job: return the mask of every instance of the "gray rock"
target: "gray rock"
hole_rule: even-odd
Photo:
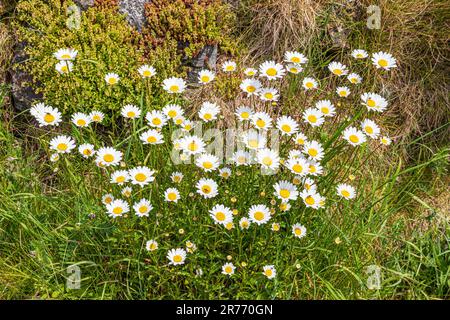
[[[140,31],[141,31],[146,21],[144,11],[144,7],[145,3],[149,2],[149,0],[119,0],[119,12],[126,15],[126,18],[129,23],[134,26]]]
[[[25,45],[23,42],[16,44],[12,61],[14,68],[10,71],[11,86],[12,102],[14,106],[17,110],[22,111],[28,109],[32,105],[34,101],[42,99],[42,95],[36,93],[33,88],[27,85],[26,82],[30,82],[32,80],[30,75],[25,72],[20,70],[20,64],[28,58],[23,49]]]
[[[90,7],[94,5],[94,0],[74,0],[73,2],[80,7],[81,10],[86,10]]]
[[[218,53],[218,49],[217,45],[206,45],[199,53],[198,55],[192,58],[191,65],[191,69],[188,74],[188,81],[192,83],[197,82],[197,78],[199,70],[206,69],[215,70],[216,68]]]

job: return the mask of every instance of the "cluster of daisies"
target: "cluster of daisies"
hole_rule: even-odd
[[[271,201],[270,206],[278,205],[281,212],[288,212],[293,204],[302,203],[305,207],[317,210],[325,207],[327,200],[320,192],[316,179],[326,171],[321,162],[325,158],[326,147],[319,141],[309,138],[301,131],[302,127],[318,128],[338,113],[331,100],[319,100],[311,107],[305,109],[297,120],[287,115],[282,115],[274,119],[269,113],[260,110],[255,106],[242,105],[233,110],[237,120],[244,125],[238,134],[239,140],[238,148],[227,162],[232,165],[223,165],[220,157],[207,152],[207,143],[203,138],[193,133],[193,129],[199,122],[210,123],[218,119],[222,111],[221,106],[205,100],[195,115],[189,118],[181,105],[168,103],[162,110],[145,111],[133,104],[124,105],[120,111],[121,116],[129,121],[145,117],[145,127],[139,137],[142,144],[155,145],[166,143],[163,132],[170,122],[181,129],[182,135],[170,141],[182,160],[194,159],[194,165],[205,175],[217,174],[218,179],[229,179],[232,175],[232,166],[255,166],[265,174],[283,174],[286,178],[276,181],[272,186],[275,199]],[[110,183],[121,187],[122,198],[116,198],[111,194],[105,194],[102,199],[107,214],[113,218],[123,217],[132,210],[137,217],[148,217],[153,208],[150,199],[142,198],[130,203],[134,187],[143,188],[155,182],[155,170],[146,166],[136,166],[125,170],[126,160],[122,151],[110,146],[97,147],[90,143],[77,144],[73,136],[59,135],[50,140],[51,161],[58,161],[59,157],[76,149],[82,158],[91,158],[98,167],[105,169],[109,175]],[[243,72],[246,77],[239,86],[246,97],[258,96],[262,101],[277,101],[280,97],[279,86],[270,84],[281,79],[288,73],[299,75],[308,59],[300,52],[286,52],[283,63],[272,61],[263,62],[258,68],[246,68]],[[218,200],[208,211],[212,222],[229,230],[238,225],[241,230],[249,229],[251,225],[259,227],[269,224],[272,231],[280,231],[281,227],[278,222],[272,222],[275,210],[262,202],[250,205],[245,216],[238,221],[233,221],[238,211],[225,205]],[[381,129],[372,119],[366,118],[359,125],[346,128],[340,137],[354,148],[371,138],[386,146],[392,142],[389,137],[381,135]],[[39,102],[29,110],[41,126],[58,126],[62,120],[61,112],[55,108]],[[218,199],[220,185],[212,177],[200,177],[193,184],[198,194],[205,199]],[[384,112],[388,105],[387,99],[376,93],[367,92],[360,95],[360,103],[368,110],[368,114]],[[101,123],[105,117],[104,113],[93,110],[89,114],[79,112],[71,115],[71,123],[79,129],[88,127],[93,123]],[[59,60],[55,69],[63,75],[73,71],[73,62],[78,52],[72,49],[62,49],[53,54]],[[174,185],[162,191],[161,198],[175,206],[183,196],[176,186],[183,180],[182,172],[172,172],[170,178]],[[351,72],[347,66],[339,62],[333,62],[328,65],[329,72],[338,77],[346,77],[351,85],[358,85],[363,79],[357,74]],[[177,265],[184,264],[188,253],[194,253],[196,245],[188,241],[185,248],[176,248],[168,251],[167,256],[170,264]],[[379,69],[388,70],[397,66],[395,60],[389,53],[379,52],[372,54],[372,63]],[[180,94],[186,90],[187,84],[184,79],[173,77],[164,80],[161,87],[170,94]],[[291,147],[287,154],[281,154],[278,149],[268,147],[268,132],[274,129]],[[336,186],[336,195],[346,201],[356,197],[356,187],[342,183]],[[201,70],[198,75],[198,82],[205,85],[215,80],[216,74],[209,70]],[[143,79],[153,77],[157,72],[152,66],[144,65],[137,70]],[[306,234],[306,227],[296,222],[290,228],[294,237],[303,238]],[[305,91],[317,88],[319,82],[312,77],[304,77],[302,84]],[[239,71],[234,61],[227,61],[222,64],[222,71],[226,73]],[[274,265],[265,265],[262,273],[271,280],[277,274]],[[105,77],[106,84],[115,85],[121,81],[117,74],[109,73]],[[229,261],[222,268],[222,274],[234,275],[236,267]],[[348,87],[342,86],[335,89],[339,98],[346,98],[351,92]],[[365,50],[354,50],[351,54],[354,59],[366,59],[369,55]],[[157,240],[147,240],[146,248],[149,252],[159,249]]]

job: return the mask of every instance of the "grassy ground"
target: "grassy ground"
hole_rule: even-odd
[[[426,125],[394,143],[388,151],[370,153],[368,149],[358,150],[353,157],[333,159],[337,171],[346,180],[351,172],[361,193],[354,202],[342,202],[319,212],[297,207],[287,213],[276,214],[276,221],[281,223],[282,231],[275,233],[266,228],[252,228],[244,232],[237,228],[230,231],[214,226],[206,212],[216,202],[188,196],[200,172],[186,166],[172,166],[163,146],[148,157],[135,138],[128,140],[121,145],[131,163],[141,162],[158,169],[158,175],[165,176],[174,170],[182,171],[185,179],[178,187],[184,199],[175,207],[164,202],[160,196],[151,197],[155,210],[148,220],[139,220],[135,217],[113,220],[105,215],[100,196],[112,189],[104,173],[81,157],[67,157],[55,164],[48,162],[47,143],[50,135],[34,126],[27,114],[17,114],[7,102],[9,87],[2,84],[0,98],[2,120],[0,124],[0,298],[129,299],[235,299],[446,299],[450,293],[450,245],[448,177],[449,142],[442,139],[442,132],[447,132],[448,124],[436,115],[436,123],[426,130]],[[220,181],[221,197],[225,204],[239,209],[238,219],[245,215],[250,203],[271,203],[273,178],[258,176],[253,169],[233,169],[233,176],[226,184]],[[133,127],[123,125],[93,134],[66,128],[76,137],[111,144],[119,143],[135,132]],[[181,246],[189,239],[199,247],[182,268],[167,265],[166,249]],[[316,65],[321,68],[343,52],[335,51],[324,55],[317,38],[311,37],[303,45],[318,48],[308,53]],[[68,266],[78,265],[82,272],[81,289],[67,289]],[[300,240],[292,238],[289,227],[300,220],[308,229],[308,236]],[[295,112],[295,98],[299,93],[293,85],[286,90],[285,112]],[[381,272],[381,286],[377,291],[367,288],[371,278],[370,266],[378,266]],[[261,264],[277,265],[278,276],[270,282],[261,273]],[[230,278],[220,274],[221,266],[229,259],[238,267],[236,275]],[[391,78],[369,80],[368,86],[379,87],[383,84],[391,86],[405,73]],[[385,127],[396,133],[398,119],[406,115],[398,112],[384,121]],[[158,239],[161,250],[151,253],[145,250],[145,241],[152,238]],[[156,195],[170,185],[170,181],[157,178]],[[297,25],[321,15],[306,15]],[[438,99],[435,108],[445,108],[445,101]],[[260,19],[252,24],[258,30]],[[199,267],[204,275],[195,276]],[[398,81],[394,90],[402,90]],[[367,40],[353,35],[363,43]],[[402,100],[394,94],[397,104]],[[269,50],[261,56],[275,53]],[[314,8],[319,11],[320,0]]]

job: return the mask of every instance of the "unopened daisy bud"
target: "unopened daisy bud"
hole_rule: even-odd
[[[241,172],[239,171],[237,171],[236,174],[237,176],[241,176]]]
[[[340,238],[338,237],[336,237],[334,241],[338,246],[341,242],[342,242]]]
[[[270,214],[272,215],[276,213],[274,212],[276,212],[274,208],[272,208],[270,210]]]
[[[188,197],[193,197],[194,195],[193,191],[192,193],[191,191],[188,195],[190,196]]]
[[[260,194],[261,197],[265,197],[266,194],[263,190]]]
[[[233,211],[232,209],[233,215],[238,215],[238,210],[237,209],[233,209]]]
[[[270,202],[271,205],[276,205],[276,200],[274,199],[273,198]]]
[[[231,200],[231,202],[235,203],[237,201],[236,197],[233,197],[229,200]]]
[[[227,230],[230,230],[234,228],[234,226],[233,222],[230,222],[226,224],[225,227]]]
[[[297,270],[298,269],[302,268],[301,267],[301,266],[298,262],[296,265]]]
[[[352,174],[349,175],[349,180],[353,181],[353,179],[354,181],[356,177]]]
[[[121,161],[120,164],[121,167],[126,167],[126,163],[123,161]]]
[[[242,262],[241,265],[242,267],[246,267],[247,265],[247,263],[246,262]]]
[[[232,259],[232,256],[231,255],[227,255],[226,259],[229,261],[233,260]]]
[[[229,190],[225,190],[225,194],[229,194]]]
[[[184,232],[184,229],[180,228],[178,231],[179,234],[184,234],[185,230]]]

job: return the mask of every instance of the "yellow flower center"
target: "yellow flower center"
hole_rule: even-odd
[[[250,115],[249,116],[249,112],[242,112],[241,114],[241,118],[246,119],[248,119]]]
[[[265,274],[267,277],[271,277],[273,274],[272,270],[270,269],[266,269]]]
[[[48,123],[50,123],[54,121],[55,119],[55,118],[52,114],[48,113],[44,116],[44,121]]]
[[[304,139],[300,138],[299,138],[295,141],[297,141],[297,144],[302,145],[304,144]]]
[[[176,255],[173,257],[173,261],[177,263],[182,262],[183,259],[181,255]]]
[[[123,212],[123,208],[121,207],[116,207],[113,209],[113,213],[117,215],[121,214]]]
[[[109,77],[111,78],[108,78],[108,83],[111,85],[113,85],[117,83],[117,79],[113,77]]]
[[[335,69],[334,68],[333,73],[337,75],[342,75],[343,71],[340,69]]]
[[[343,97],[347,95],[347,91],[343,90],[339,92],[339,94],[342,98]]]
[[[96,115],[93,116],[92,119],[94,122],[100,122],[101,120],[101,116],[96,114]]]
[[[124,176],[120,176],[116,178],[116,182],[119,183],[123,183],[125,181],[125,177]]]
[[[207,120],[211,120],[212,119],[212,115],[210,113],[206,113],[205,115],[204,113],[204,119]]]
[[[359,141],[359,137],[356,135],[350,135],[349,140],[353,143],[358,143]]]
[[[308,82],[304,85],[306,85],[306,87],[310,89],[313,88],[314,84],[312,82]]]
[[[168,112],[168,116],[171,118],[173,118],[177,116],[177,111],[175,110],[171,110]]]
[[[162,123],[161,119],[157,118],[153,118],[152,121],[153,124],[156,125],[156,126],[161,124]]]
[[[305,202],[309,205],[313,205],[315,204],[315,200],[312,196],[308,196],[305,198]]]
[[[168,198],[171,202],[172,201],[176,200],[177,197],[175,193],[172,192],[168,194]]]
[[[206,194],[209,194],[211,191],[211,187],[206,185],[202,187],[202,192]]]
[[[293,73],[297,73],[298,71],[298,69],[293,67],[291,69],[290,67],[290,72]]]
[[[70,54],[63,54],[62,56],[61,54],[61,59],[70,59],[71,58]]]
[[[384,59],[380,59],[378,62],[379,66],[383,67],[383,68],[388,66],[388,61]]]
[[[272,158],[268,157],[264,157],[262,161],[264,165],[269,166],[271,166],[273,162]]]
[[[258,140],[256,139],[252,139],[248,141],[249,147],[253,148],[257,148],[258,146]]]
[[[244,156],[240,156],[239,158],[238,156],[238,162],[241,163],[241,164],[246,162],[246,158]]]
[[[132,118],[134,118],[136,115],[137,114],[133,111],[128,111],[127,113],[127,117]]]
[[[292,168],[294,172],[298,173],[302,173],[303,171],[303,167],[299,164],[294,164]]]
[[[345,196],[343,197],[348,198],[350,195],[349,191],[345,190],[342,190],[341,192],[342,196]]]
[[[250,85],[248,86],[247,87],[247,91],[251,93],[255,92],[256,91],[256,87],[255,87],[251,85]]]
[[[230,65],[226,66],[226,71],[234,71],[234,66],[233,65]]]
[[[188,144],[188,149],[191,151],[196,151],[198,148],[197,144],[193,141],[192,142]]]
[[[315,173],[316,171],[316,167],[314,165],[310,165],[309,168],[309,172],[311,173]]]
[[[365,126],[365,131],[369,134],[373,134],[374,131],[372,127],[368,126]]]
[[[213,167],[213,163],[208,161],[204,161],[206,162],[202,162],[204,163],[202,164],[205,169],[211,169]]]
[[[323,107],[322,106],[321,111],[323,114],[328,114],[329,112],[329,108],[327,107]]]
[[[61,151],[63,151],[67,150],[68,146],[68,145],[64,143],[60,143],[57,145],[57,149]]]
[[[77,121],[77,125],[80,126],[85,126],[86,125],[86,121],[83,119],[78,119]]]
[[[266,72],[267,75],[270,76],[276,76],[277,74],[277,70],[274,68],[268,68]]]
[[[67,73],[69,70],[67,66],[65,65],[61,67],[61,71],[64,73]]]
[[[265,218],[265,214],[263,212],[259,211],[258,211],[254,213],[254,217],[257,221],[261,221]]]
[[[303,233],[302,232],[301,228],[296,228],[294,232],[295,234],[295,235],[299,236]]]
[[[177,85],[172,85],[171,87],[170,85],[169,91],[176,93],[180,90],[179,86]]]
[[[291,62],[296,63],[300,63],[301,61],[302,60],[298,57],[292,57],[291,60]]]
[[[104,161],[109,163],[113,161],[114,161],[114,156],[111,154],[107,154],[105,155],[104,155],[103,159]]]
[[[356,78],[352,78],[349,80],[353,83],[357,83],[358,81],[358,79]]]
[[[224,270],[225,270],[226,273],[232,273],[233,270],[231,266],[226,266]]]
[[[144,70],[142,74],[144,77],[150,77],[152,76],[152,72],[149,70]]]
[[[89,149],[84,149],[83,152],[83,154],[87,156],[91,155],[92,151]]]
[[[113,201],[112,198],[108,197],[106,198],[105,198],[104,202],[107,204],[109,204]]]
[[[280,196],[285,199],[288,198],[289,198],[290,194],[290,191],[286,189],[282,189],[281,191],[280,189]]]
[[[150,136],[147,138],[147,142],[149,143],[153,143],[157,142],[157,138],[154,136]]]
[[[314,115],[309,115],[307,118],[309,122],[314,123],[318,122],[317,121],[317,117]]]
[[[143,204],[140,208],[139,206],[139,212],[142,213],[142,214],[147,212],[148,211],[148,207],[144,205]]]
[[[265,93],[264,96],[265,98],[271,100],[269,99],[273,99],[273,94],[269,92],[267,93]]]
[[[260,128],[261,128],[265,127],[266,123],[264,120],[260,119],[259,118],[256,122],[256,125]]]
[[[309,149],[308,150],[308,154],[312,157],[313,157],[317,156],[318,152],[316,149],[311,148]]]
[[[155,243],[151,243],[149,249],[153,251],[154,250],[156,250],[157,246]]]
[[[210,77],[206,75],[203,75],[201,78],[201,82],[202,82],[206,83],[210,81]]]
[[[376,106],[376,102],[372,99],[368,99],[367,101],[367,105],[370,107],[372,107],[372,108]]]
[[[147,178],[147,176],[146,175],[142,173],[139,173],[135,175],[135,180],[139,182],[144,182]]]
[[[224,213],[222,212],[217,212],[216,215],[215,214],[217,220],[220,221],[224,221],[226,217]]]

